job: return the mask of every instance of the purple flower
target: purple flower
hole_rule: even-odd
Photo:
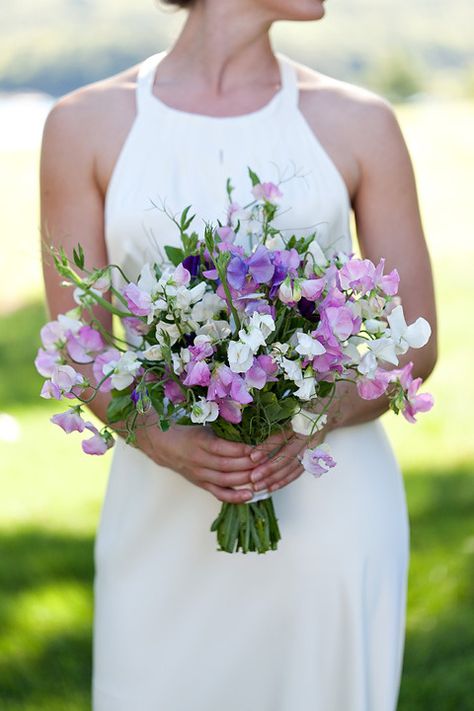
[[[257,200],[262,199],[269,202],[276,203],[283,195],[278,186],[271,182],[265,182],[263,183],[259,183],[253,186],[252,193]]]
[[[334,335],[341,341],[345,341],[349,336],[358,332],[360,328],[361,321],[360,317],[354,315],[351,309],[347,306],[332,307],[332,306],[325,309],[324,314],[322,318],[326,319]]]
[[[184,268],[188,270],[192,278],[196,277],[198,275],[200,268],[200,255],[190,255],[183,260],[182,265]]]
[[[43,385],[39,395],[45,399],[51,399],[51,398],[59,400],[61,399],[61,389],[50,380],[46,380]]]
[[[302,316],[308,320],[316,323],[319,319],[319,315],[316,310],[314,302],[310,301],[303,297],[297,302],[297,307]]]
[[[364,377],[357,380],[357,390],[359,395],[362,399],[369,400],[376,399],[386,392],[391,377],[390,373],[378,367],[373,378]]]
[[[54,368],[51,378],[52,383],[57,386],[63,395],[68,395],[76,385],[81,385],[84,381],[82,374],[78,373],[69,365],[56,365]]]
[[[213,401],[228,397],[242,404],[247,404],[254,401],[248,390],[244,380],[238,373],[234,373],[228,366],[222,364],[216,368],[212,374],[207,393],[207,399]]]
[[[120,359],[120,352],[114,348],[110,348],[105,351],[96,357],[92,367],[94,376],[97,384],[103,380],[105,375],[111,375],[117,363]],[[99,390],[102,392],[109,392],[112,388],[112,383],[109,376],[100,386]]]
[[[330,469],[336,466],[336,462],[322,445],[313,449],[306,449],[301,462],[305,470],[314,476],[319,477]]]
[[[345,263],[339,272],[339,281],[343,290],[353,289],[363,294],[373,289],[374,285],[375,268],[372,262],[367,259],[362,260],[355,258]]]
[[[387,275],[383,275],[385,260],[383,257],[375,269],[374,280],[374,284],[380,288],[386,295],[397,295],[400,278],[396,269],[394,269]]]
[[[306,279],[302,281],[301,286],[301,292],[302,296],[309,301],[313,302],[320,298],[325,288],[326,284],[326,280],[323,278],[316,278],[314,279]]]
[[[253,366],[246,372],[245,377],[246,384],[250,387],[254,387],[261,390],[269,380],[276,381],[274,376],[278,369],[278,366],[271,356],[267,355],[260,355],[254,359]]]
[[[249,258],[243,258],[239,256],[234,256],[230,261],[227,267],[227,277],[229,285],[236,290],[240,290],[244,285],[247,275],[249,273],[257,284],[268,283],[274,274],[275,269],[269,252],[263,245],[259,245],[254,253]]]
[[[80,414],[79,408],[70,408],[68,411],[51,416],[50,421],[63,429],[65,433],[70,433],[74,431],[81,432],[83,431],[86,425]]]

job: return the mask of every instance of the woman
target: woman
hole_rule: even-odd
[[[95,711],[218,711],[392,711],[396,707],[403,647],[409,527],[401,474],[378,418],[388,408],[385,399],[361,401],[350,388],[331,412],[323,435],[339,465],[318,482],[303,474],[298,457],[305,443],[292,436],[272,460],[266,453],[275,443],[258,449],[218,439],[203,428],[180,427],[139,437],[138,448],[117,442],[96,541],[93,702]],[[410,159],[391,106],[375,94],[321,74],[272,51],[268,31],[275,20],[318,20],[324,16],[323,0],[185,0],[173,3],[189,9],[184,27],[173,47],[122,73],[69,94],[58,101],[48,118],[44,133],[41,174],[42,230],[49,240],[70,250],[81,241],[91,266],[115,262],[134,275],[159,246],[177,240],[176,230],[164,212],[151,206],[162,199],[173,214],[189,203],[201,218],[216,219],[216,210],[225,207],[225,179],[231,177],[237,201],[248,201],[247,165],[265,180],[284,181],[284,206],[278,225],[293,230],[317,224],[342,249],[351,250],[349,214],[353,207],[362,254],[373,260],[385,256],[388,268],[398,267],[401,277],[401,294],[408,320],[423,314],[435,329],[435,309],[430,264],[422,229]],[[218,553],[208,528],[222,501],[247,501],[258,488],[272,488],[283,537],[278,551],[262,556]],[[47,298],[53,315],[71,307],[71,294],[60,288],[57,275],[45,259]],[[411,354],[415,374],[427,378],[436,361],[436,338],[426,348]],[[94,412],[104,420],[107,403],[106,395],[94,401]]]

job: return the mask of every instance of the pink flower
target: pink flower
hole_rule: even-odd
[[[254,387],[261,390],[269,380],[275,381],[276,379],[274,375],[278,369],[278,366],[271,356],[267,355],[261,355],[253,359],[253,364],[250,369],[246,372],[245,377],[246,384],[250,387]]]
[[[321,446],[313,449],[306,449],[301,462],[305,470],[314,476],[319,477],[330,469],[336,466],[336,462],[329,454],[322,444]]]
[[[52,383],[58,387],[62,394],[66,395],[71,392],[75,385],[80,385],[84,382],[84,378],[81,374],[77,372],[69,365],[55,365],[51,379]]]
[[[241,409],[242,409],[240,404],[229,398],[225,398],[217,401],[219,409],[219,415],[225,420],[233,424],[237,424],[241,422],[242,418]]]
[[[253,186],[252,193],[257,200],[262,199],[269,202],[276,203],[283,195],[278,186],[271,182],[265,182],[263,183],[259,183]]]
[[[85,427],[90,430],[94,435],[90,438],[82,441],[82,449],[86,454],[95,455],[103,455],[114,443],[113,437],[108,432],[101,434],[93,424],[89,422],[85,423]]]
[[[422,383],[422,379],[420,377],[413,379],[412,372],[414,362],[410,361],[403,368],[390,371],[391,380],[397,379],[404,391],[404,399],[405,403],[402,412],[406,420],[414,424],[416,421],[415,415],[420,412],[427,412],[434,406],[434,400],[431,394],[427,393],[416,394]]]
[[[86,425],[77,408],[70,408],[68,411],[54,415],[50,419],[51,422],[61,427],[66,433],[70,433],[74,431],[82,432]]]
[[[234,230],[229,226],[221,226],[216,229],[216,232],[224,243],[233,243],[236,236]]]
[[[390,372],[377,368],[374,379],[365,377],[357,380],[357,390],[359,395],[362,399],[369,400],[376,399],[385,393],[389,382],[391,378]]]
[[[386,259],[382,258],[375,269],[374,282],[375,286],[378,286],[386,295],[397,295],[400,278],[396,269],[392,270],[389,275],[383,275],[385,260]]]
[[[302,281],[301,286],[301,293],[303,297],[309,301],[315,302],[321,295],[324,290],[326,283],[325,279],[321,278],[317,278],[315,279],[306,279]]]
[[[56,385],[50,380],[46,380],[43,385],[39,395],[45,399],[49,399],[53,398],[59,400],[61,399],[61,393],[60,388]]]
[[[213,401],[219,401],[220,399],[229,397],[241,404],[247,404],[254,401],[248,390],[244,380],[238,373],[234,373],[228,366],[222,364],[212,374],[207,393],[207,399]]]
[[[149,293],[141,289],[135,283],[129,283],[123,290],[122,292],[126,299],[130,312],[136,316],[148,316],[152,310],[152,300]]]
[[[183,383],[186,386],[191,387],[196,385],[203,386],[209,385],[211,375],[209,365],[203,361],[191,361],[186,368],[187,375]]]
[[[366,259],[363,260],[355,258],[345,263],[339,272],[339,278],[342,290],[346,290],[353,289],[363,294],[373,289],[374,285],[375,268],[372,262]]]
[[[103,380],[105,375],[111,376],[120,358],[120,352],[114,348],[110,348],[97,356],[93,364],[93,373],[97,384]],[[102,383],[99,388],[99,392],[108,392],[113,388],[111,378],[107,377]]]
[[[41,376],[49,378],[51,377],[55,366],[61,362],[61,355],[56,351],[47,351],[41,348],[39,348],[35,361],[34,361],[36,369]]]
[[[164,394],[173,404],[177,404],[185,401],[185,397],[183,392],[178,383],[173,380],[167,380],[164,385]]]
[[[67,335],[67,340],[66,345],[68,353],[73,360],[78,363],[89,363],[93,361],[93,355],[104,348],[104,342],[100,333],[89,325],[84,325],[76,334],[69,332]]]
[[[360,327],[361,319],[355,316],[348,306],[332,307],[325,308],[325,314],[328,323],[333,333],[339,340],[344,341],[351,335],[358,332]]]
[[[181,286],[186,286],[190,283],[191,276],[190,272],[180,263],[176,268],[173,274],[173,279],[175,283],[178,287]]]

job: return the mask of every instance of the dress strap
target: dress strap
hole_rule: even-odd
[[[152,92],[156,69],[159,63],[166,53],[166,49],[147,58],[140,64],[137,76],[136,94],[137,100],[137,109],[138,113],[143,112],[143,111],[147,104],[153,100],[153,96]]]
[[[297,72],[290,58],[284,53],[278,51],[274,53],[278,60],[280,68],[283,99],[286,104],[297,108],[299,99],[299,92],[297,76]]]

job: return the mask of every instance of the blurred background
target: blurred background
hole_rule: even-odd
[[[171,44],[183,20],[183,14],[161,9],[151,0],[15,0],[0,7],[0,704],[2,711],[84,711],[89,708],[94,536],[106,483],[109,459],[85,458],[74,435],[67,437],[47,421],[56,408],[38,397],[41,382],[31,366],[38,346],[38,330],[44,319],[39,252],[38,207],[38,159],[43,121],[55,97],[131,65]],[[375,90],[393,102],[415,166],[426,235],[432,256],[439,314],[440,359],[427,387],[435,396],[436,406],[414,426],[389,414],[383,420],[403,468],[411,522],[411,558],[405,658],[399,709],[403,711],[466,711],[474,709],[474,498],[473,380],[467,367],[474,348],[472,309],[474,294],[471,261],[474,256],[474,3],[470,0],[410,0],[329,0],[324,21],[303,25],[280,24],[273,29],[274,47],[327,74]]]

